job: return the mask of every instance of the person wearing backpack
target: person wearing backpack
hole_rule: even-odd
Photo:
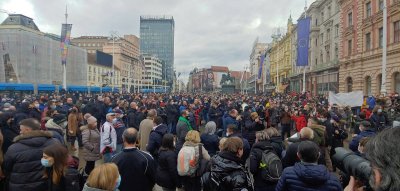
[[[239,191],[244,190],[249,191],[253,191],[253,184],[249,174],[242,163],[241,157],[243,154],[243,141],[238,137],[229,137],[223,144],[223,148],[221,152],[220,152],[211,159],[211,168],[210,172],[205,173],[202,177],[203,191]]]
[[[181,177],[182,183],[185,191],[201,191],[201,177],[203,173],[201,169],[205,167],[201,165],[207,165],[202,162],[203,160],[207,161],[211,159],[207,151],[200,142],[200,137],[199,132],[194,130],[190,130],[186,135],[185,142],[180,150],[178,154],[177,163],[177,167],[178,173]]]
[[[79,172],[74,168],[68,167],[68,151],[66,147],[60,144],[53,144],[43,149],[43,156],[41,160],[41,163],[45,168],[43,177],[47,177],[48,191],[80,191],[79,176]]]
[[[277,183],[282,173],[282,163],[280,159],[269,140],[269,137],[266,131],[257,131],[256,134],[256,142],[253,146],[250,153],[249,162],[250,171],[253,175],[254,179],[254,191],[274,191]]]
[[[343,189],[337,177],[333,174],[329,172],[327,168],[323,165],[318,165],[318,159],[321,155],[319,151],[320,151],[319,146],[315,143],[311,141],[302,141],[298,147],[297,155],[301,162],[295,164],[294,166],[286,168],[283,172],[281,177],[276,186],[276,191],[290,191],[294,190],[299,191],[311,191],[309,190],[318,191],[342,191]]]

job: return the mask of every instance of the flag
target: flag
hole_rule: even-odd
[[[297,31],[298,38],[297,41],[297,61],[296,65],[299,66],[307,66],[308,64],[308,51],[309,45],[310,25],[310,19],[308,16],[307,18],[299,20],[298,22]]]
[[[258,71],[258,79],[261,79],[262,75],[262,72],[264,60],[265,59],[264,55],[261,55],[260,62],[259,70]]]
[[[65,65],[66,63],[68,52],[68,48],[70,44],[70,37],[72,26],[72,24],[62,24],[61,41],[61,56],[62,64]]]

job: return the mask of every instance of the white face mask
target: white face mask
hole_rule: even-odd
[[[228,133],[226,133],[226,137],[227,137],[231,134]]]

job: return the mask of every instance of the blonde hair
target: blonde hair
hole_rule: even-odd
[[[265,130],[269,137],[280,136],[280,135],[277,129],[273,127],[269,128],[268,128]]]
[[[87,180],[87,185],[90,187],[104,190],[111,191],[115,189],[117,179],[119,178],[119,174],[118,167],[113,163],[106,163],[101,165],[100,165],[93,169],[89,176]]]
[[[311,128],[307,127],[305,127],[301,129],[300,134],[300,138],[305,139],[311,140],[314,139],[314,132]]]
[[[200,143],[200,136],[199,132],[194,130],[190,130],[187,134],[185,138],[185,141],[187,141],[195,143]]]
[[[270,138],[266,131],[262,130],[264,131],[257,131],[255,135],[257,140],[259,141],[263,141],[271,139]]]
[[[219,144],[219,148],[221,152],[223,150],[223,146],[225,142],[227,139],[228,138],[224,137],[220,139]]]

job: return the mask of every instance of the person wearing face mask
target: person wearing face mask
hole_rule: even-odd
[[[115,154],[117,147],[117,137],[116,132],[113,125],[113,122],[115,118],[115,113],[108,113],[106,116],[106,122],[101,126],[100,131],[101,140],[100,141],[100,151],[103,155],[104,162],[111,162],[111,157]]]
[[[373,109],[373,112],[370,118],[370,121],[375,129],[375,130],[380,131],[389,126],[389,122],[387,118],[386,113],[384,113],[382,107],[378,105]]]
[[[41,160],[41,164],[45,168],[43,177],[47,179],[48,191],[80,191],[79,178],[78,176],[79,172],[75,169],[68,166],[68,150],[63,146],[59,144],[55,144],[46,147],[43,151],[43,156]]]
[[[61,144],[65,145],[64,137],[65,133],[64,134],[67,124],[67,119],[65,115],[63,114],[56,114],[53,119],[48,120],[46,124],[45,125],[46,129],[53,134],[53,138],[57,139]]]
[[[7,188],[8,191],[19,191],[21,190],[28,191],[47,190],[46,179],[39,175],[43,173],[43,168],[41,161],[43,150],[47,146],[55,144],[60,144],[57,140],[53,139],[51,132],[41,131],[40,128],[40,123],[35,119],[30,118],[20,121],[20,135],[14,138],[14,143],[8,149],[5,155],[3,164],[6,177],[9,177]]]
[[[349,144],[349,149],[353,151],[354,152],[358,153],[358,146],[361,139],[365,137],[373,137],[377,134],[376,133],[373,127],[372,127],[370,122],[366,121],[362,121],[359,126],[360,130],[360,132],[359,134],[354,136],[352,140]]]
[[[114,163],[106,163],[96,167],[90,174],[84,187],[82,191],[118,191],[118,187],[120,186],[121,182],[121,177],[119,173],[118,168]],[[107,176],[103,175],[107,174]]]

